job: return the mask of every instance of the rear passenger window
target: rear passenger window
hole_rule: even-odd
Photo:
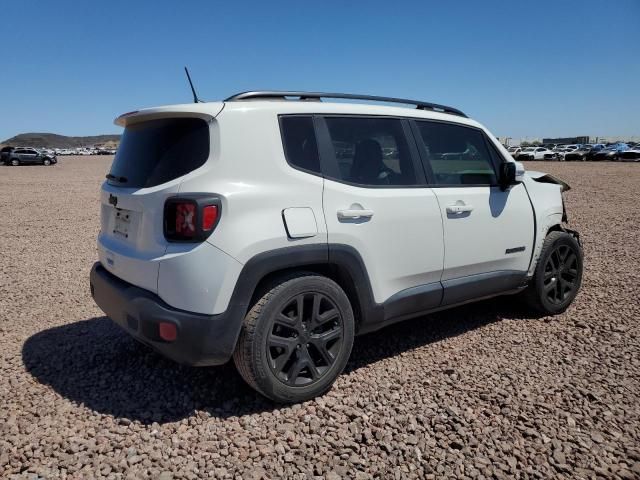
[[[326,122],[339,170],[339,180],[366,186],[392,186],[415,185],[417,181],[412,159],[401,121],[397,119],[381,118],[339,117],[326,117]]]
[[[321,172],[318,151],[312,117],[308,116],[282,116],[280,121],[286,159],[290,165],[313,173],[320,174]]]
[[[488,149],[482,132],[473,128],[445,123],[422,121],[418,121],[417,123],[436,184],[447,185],[497,185],[497,179],[491,155]]]

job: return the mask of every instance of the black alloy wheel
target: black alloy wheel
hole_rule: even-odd
[[[343,321],[339,310],[333,301],[324,294],[316,292],[298,294],[289,300],[273,320],[267,340],[267,350],[270,369],[277,378],[288,386],[304,386],[321,379],[329,370],[338,357],[343,346]]]
[[[527,287],[522,293],[523,300],[534,310],[545,315],[553,315],[565,311],[571,304],[575,298],[580,288],[583,274],[583,253],[582,248],[576,236],[566,231],[551,231],[545,239],[532,278]]]
[[[575,293],[578,283],[578,258],[568,245],[560,245],[552,251],[547,260],[544,269],[544,292],[549,302],[558,305],[562,304],[565,300]]]
[[[346,366],[353,344],[355,332],[355,319],[350,301],[343,289],[330,278],[310,272],[291,272],[276,276],[260,288],[254,299],[252,306],[246,314],[233,357],[238,371],[245,381],[256,390],[276,402],[289,403],[308,400],[326,392]]]

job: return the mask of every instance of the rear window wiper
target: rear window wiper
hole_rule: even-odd
[[[120,183],[125,183],[127,182],[127,178],[123,176],[116,176],[110,173],[106,175],[106,177],[108,180],[112,180],[116,181]]]

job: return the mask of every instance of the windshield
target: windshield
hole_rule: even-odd
[[[209,156],[209,131],[207,121],[195,118],[170,118],[140,122],[126,127],[108,177],[109,183],[124,187],[149,187],[161,184],[182,176],[202,166]]]

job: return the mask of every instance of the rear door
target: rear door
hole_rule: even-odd
[[[514,288],[520,284],[529,267],[534,239],[534,222],[533,211],[524,185],[518,184],[502,191],[498,185],[498,167],[504,160],[481,129],[452,123],[432,121],[417,121],[413,124],[425,167],[440,207],[443,224],[445,252],[442,279],[444,290],[443,304],[452,304]]]
[[[17,149],[16,149],[9,155],[13,158],[12,159],[18,158],[17,159],[22,162],[22,157],[23,149],[19,148]]]
[[[355,248],[364,262],[376,303],[390,302],[393,296],[406,294],[414,296],[415,302],[401,302],[400,310],[386,312],[387,316],[397,316],[411,313],[407,308],[417,311],[435,307],[440,304],[442,288],[439,282],[443,265],[442,223],[436,197],[432,189],[425,186],[424,172],[419,163],[416,147],[406,120],[384,117],[342,116],[315,117],[319,144],[325,177],[323,201],[329,244],[345,245]]]
[[[21,163],[26,164],[31,164],[35,163],[37,156],[37,152],[31,149],[21,149],[19,152],[19,156]]]
[[[119,277],[142,288],[156,292],[159,263],[168,246],[163,233],[164,203],[168,197],[176,194],[185,175],[203,166],[210,156],[209,122],[205,118],[177,118],[164,118],[138,122],[126,127],[118,150],[101,193],[101,230],[98,241],[100,262],[110,271]]]

